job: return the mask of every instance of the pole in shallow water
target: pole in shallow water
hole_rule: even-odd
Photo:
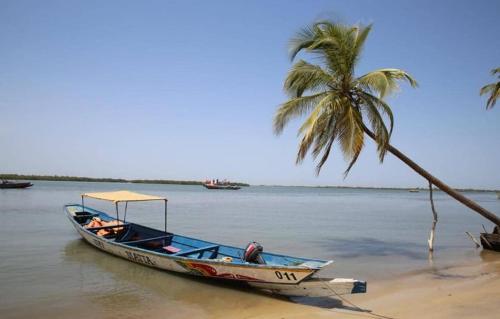
[[[436,211],[435,208],[433,200],[433,191],[432,187],[434,186],[432,184],[429,180],[429,185],[430,197],[431,207],[433,215],[433,221],[428,241],[429,249],[430,252],[433,252],[434,248],[433,248],[435,236],[435,231],[436,225],[438,221],[438,216]]]

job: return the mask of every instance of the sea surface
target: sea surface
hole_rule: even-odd
[[[428,192],[411,193],[403,190],[381,190],[291,187],[252,186],[236,191],[207,190],[200,186],[73,182],[53,182],[35,181],[33,188],[21,190],[0,190],[0,318],[134,318],[138,317],[161,318],[206,318],[221,317],[221,309],[229,307],[254,307],[272,302],[272,297],[238,286],[199,280],[153,269],[106,254],[83,242],[63,213],[63,204],[80,202],[80,193],[98,191],[129,190],[168,197],[168,231],[212,241],[243,247],[250,241],[259,241],[266,251],[335,261],[333,268],[325,270],[325,275],[378,281],[424,269],[481,261],[481,254],[464,232],[469,231],[477,237],[483,225],[491,231],[491,223],[441,192],[433,192],[439,217],[433,259],[429,259],[427,243],[432,217]],[[163,203],[129,203],[127,220],[163,229]],[[494,212],[500,213],[500,202],[494,193],[468,192],[468,196]],[[87,199],[86,205],[112,213],[114,209],[113,204]]]

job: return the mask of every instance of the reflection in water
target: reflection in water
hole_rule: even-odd
[[[228,304],[239,304],[244,307],[264,302],[286,301],[286,299],[269,295],[236,283],[215,281],[210,279],[196,278],[186,275],[162,271],[137,264],[128,261],[97,250],[81,240],[76,240],[69,243],[64,250],[64,259],[79,266],[79,274],[80,290],[85,301],[100,309],[104,314],[109,315],[116,311],[132,311],[143,314],[147,310],[159,311],[154,303],[161,303],[162,314],[168,316],[179,316],[179,309],[190,310],[181,316],[192,315],[198,317],[210,317],[222,309],[226,308]]]
[[[143,315],[145,311],[161,312],[166,317],[177,316],[184,317],[188,316],[197,318],[228,315],[237,312],[231,316],[245,317],[245,312],[254,313],[258,311],[258,306],[265,307],[291,308],[298,304],[324,308],[340,308],[352,311],[365,311],[348,305],[344,305],[341,299],[329,298],[312,298],[302,297],[288,298],[270,294],[248,287],[236,282],[215,280],[162,271],[137,264],[128,261],[100,251],[89,245],[82,240],[76,240],[69,243],[64,250],[64,258],[68,261],[80,265],[79,275],[80,289],[86,302],[92,304],[94,308],[99,307],[100,312],[108,316],[125,310]],[[190,310],[186,313],[179,314],[179,309]],[[162,304],[160,308],[154,306],[157,302]],[[232,304],[236,307],[227,307]]]

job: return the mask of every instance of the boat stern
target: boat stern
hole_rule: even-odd
[[[320,278],[311,278],[294,285],[263,283],[248,283],[252,286],[278,294],[293,297],[334,297],[349,294],[366,293],[367,289],[367,285],[366,281],[343,278],[328,279]]]

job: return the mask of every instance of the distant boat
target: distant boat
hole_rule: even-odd
[[[409,189],[408,191],[412,193],[417,193],[420,191],[417,189]]]
[[[32,186],[34,185],[30,182],[14,182],[3,180],[0,184],[0,189],[8,189],[23,188],[27,188]]]
[[[214,180],[210,181],[209,179],[202,184],[205,188],[210,189],[230,190],[239,190],[241,187],[237,185],[233,184],[232,184],[228,181],[224,181]]]

